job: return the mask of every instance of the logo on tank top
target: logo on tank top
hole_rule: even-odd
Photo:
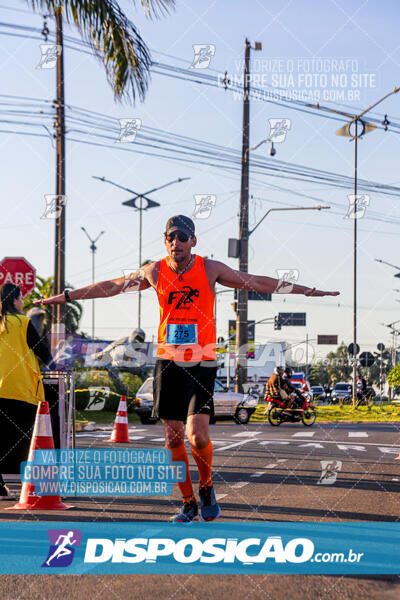
[[[183,286],[182,290],[170,292],[168,299],[168,304],[172,304],[177,298],[179,298],[177,303],[174,308],[177,309],[189,309],[188,304],[194,304],[193,298],[199,297],[199,289],[194,289],[190,286]]]

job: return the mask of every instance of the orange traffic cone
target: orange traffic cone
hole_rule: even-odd
[[[38,406],[32,439],[29,452],[28,461],[34,462],[34,454],[35,450],[43,449],[54,450],[54,446],[49,409],[49,404],[45,401],[40,401]],[[63,503],[60,496],[36,496],[34,483],[28,482],[23,482],[19,502],[13,506],[5,510],[21,510],[25,509],[32,510],[65,510],[71,508]]]
[[[132,443],[129,439],[128,424],[127,411],[126,396],[121,396],[121,398],[116,416],[112,433],[110,438],[105,441],[116,443]]]

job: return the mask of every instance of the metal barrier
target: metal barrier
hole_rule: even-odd
[[[64,449],[75,448],[75,398],[74,371],[66,372],[54,371],[56,372],[43,372],[43,382],[45,393],[45,399],[49,403],[52,428],[55,448],[62,448]]]

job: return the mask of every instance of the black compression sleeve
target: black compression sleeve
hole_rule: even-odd
[[[52,363],[52,358],[50,350],[48,345],[44,338],[40,338],[38,333],[36,329],[31,321],[29,321],[27,331],[27,342],[28,346],[32,349],[36,356],[42,360],[44,364],[48,365]]]

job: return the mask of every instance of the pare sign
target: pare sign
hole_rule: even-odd
[[[21,288],[22,296],[24,297],[34,289],[35,285],[35,280],[36,270],[24,257],[5,257],[0,263],[0,286],[6,283],[13,283],[17,285]]]

